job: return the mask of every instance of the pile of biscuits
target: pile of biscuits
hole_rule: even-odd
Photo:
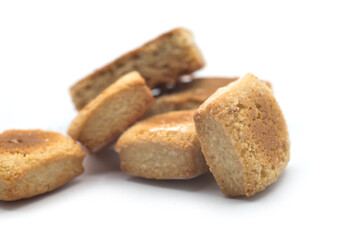
[[[221,189],[226,196],[252,195],[263,190],[270,184],[275,182],[289,161],[289,141],[286,123],[280,108],[273,95],[271,84],[260,80],[250,73],[243,77],[193,78],[191,74],[205,65],[202,55],[195,43],[191,32],[182,28],[178,28],[164,34],[108,64],[75,84],[70,91],[75,107],[79,112],[68,128],[70,138],[54,132],[38,130],[11,130],[0,133],[0,200],[10,201],[35,196],[52,190],[64,184],[83,172],[82,162],[86,154],[80,145],[84,146],[90,154],[103,150],[116,141],[114,149],[119,155],[121,171],[140,177],[151,179],[191,179],[210,171]]]

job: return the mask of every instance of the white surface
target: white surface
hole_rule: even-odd
[[[297,3],[268,1],[243,3],[235,1],[207,2],[184,1],[176,2],[168,1],[78,2],[72,1],[55,3],[32,1],[0,1],[0,131],[13,128],[42,128],[66,133],[67,126],[76,114],[67,89],[79,79],[131,49],[174,27],[183,26],[192,30],[207,62],[207,67],[195,74],[199,76],[226,76],[243,75],[249,72],[272,82],[275,93],[287,120],[291,139],[291,161],[278,182],[251,198],[225,198],[210,174],[190,181],[148,181],[128,176],[118,170],[118,157],[111,151],[85,159],[86,173],[54,192],[32,199],[10,203],[0,202],[0,239],[22,239],[26,238],[51,239],[97,238],[102,239],[154,238],[161,239],[207,237],[222,239],[229,236],[233,239],[271,239],[329,237],[340,239],[359,239],[358,225],[359,207],[359,122],[360,40],[359,29],[360,17],[357,2],[301,1]]]

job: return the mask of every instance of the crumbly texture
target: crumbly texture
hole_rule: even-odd
[[[150,107],[154,100],[151,91],[146,85],[144,80],[138,72],[130,72],[122,77],[117,81],[105,90],[93,100],[83,109],[79,113],[77,117],[73,121],[69,127],[68,134],[74,139],[80,142],[91,152],[97,152],[117,138],[122,132],[144,114]]]
[[[115,151],[119,152],[121,170],[129,174],[146,178],[155,179],[187,179],[196,177],[208,171],[208,168],[201,150],[200,144],[197,138],[193,121],[193,115],[194,111],[176,111],[158,115],[139,122],[130,128],[120,137],[115,146]]]
[[[232,78],[218,77],[209,77],[207,78],[196,78],[189,82],[182,82],[177,85],[172,93],[162,95],[156,98],[155,99],[154,103],[147,113],[146,115],[147,117],[166,112],[180,110],[188,110],[197,108],[212,94],[219,88],[224,86],[233,81],[237,79],[236,77]]]
[[[0,134],[0,200],[9,201],[32,197],[47,192],[51,191],[63,185],[83,172],[82,162],[86,152],[73,140],[58,133],[39,130],[9,130]]]
[[[269,87],[252,74],[247,74],[246,76],[220,89],[201,105],[194,115],[195,127],[208,165],[223,193],[228,196],[234,196],[243,195],[250,196],[265,189],[270,184],[275,182],[289,161],[289,141],[286,123],[282,112]]]
[[[76,109],[80,110],[89,102],[110,85],[123,75],[131,71],[138,71],[146,80],[147,85],[151,88],[164,83],[175,83],[177,77],[181,75],[191,73],[201,68],[205,65],[203,58],[199,50],[195,44],[192,33],[184,28],[177,28],[162,35],[140,47],[122,56],[81,80],[71,87],[70,92]]]

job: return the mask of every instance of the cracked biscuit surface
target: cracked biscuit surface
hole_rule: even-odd
[[[47,192],[51,191],[63,185],[83,172],[82,162],[86,152],[73,140],[58,133],[54,132],[38,130],[9,130],[0,134],[0,200],[11,201],[25,198],[29,198]]]
[[[289,149],[290,144],[285,119],[270,87],[252,74],[248,74],[242,78],[218,90],[198,108],[194,116],[195,127],[208,165],[223,193],[228,196],[234,196],[243,195],[250,196],[265,189],[270,184],[275,182],[288,163],[290,154]]]

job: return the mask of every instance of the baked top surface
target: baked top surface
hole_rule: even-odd
[[[117,150],[121,145],[134,144],[143,141],[157,142],[161,142],[174,145],[185,149],[192,148],[194,141],[197,141],[196,136],[195,130],[193,122],[193,110],[185,110],[183,111],[175,111],[157,115],[154,116],[141,121],[137,123],[126,131],[123,134],[119,139],[115,147]],[[179,131],[182,134],[178,134]]]
[[[64,136],[59,133],[40,130],[9,130],[0,134],[0,178],[5,182],[10,183],[22,176],[29,170],[36,167],[44,165],[52,161],[60,158],[71,157],[82,159],[85,155],[84,150],[75,141],[68,137]]]
[[[23,153],[28,153],[38,149],[42,147],[48,146],[56,142],[59,137],[59,134],[52,132],[47,132],[40,130],[9,130],[0,134],[0,155],[6,153],[16,152]]]

